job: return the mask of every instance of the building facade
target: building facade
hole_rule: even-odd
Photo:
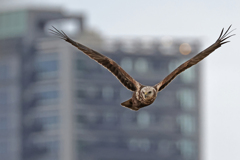
[[[134,159],[145,160],[165,159],[170,160],[199,160],[200,154],[200,114],[199,110],[200,106],[200,66],[196,65],[178,76],[169,86],[159,93],[157,98],[152,105],[135,112],[121,106],[120,103],[130,98],[133,94],[121,85],[117,79],[104,68],[86,56],[69,44],[48,34],[48,28],[52,25],[65,31],[71,37],[78,39],[85,32],[83,16],[66,16],[59,11],[27,10],[25,11],[0,13],[0,52],[1,56],[0,63],[0,107],[1,111],[0,115],[0,156],[8,160],[33,160],[78,160],[82,159],[91,160],[130,160]],[[114,60],[136,80],[145,85],[153,85],[159,82],[179,65],[186,60],[190,58],[199,51],[199,47],[195,41],[173,40],[167,37],[160,39],[142,39],[102,40],[93,48]],[[93,44],[85,44],[90,46]]]

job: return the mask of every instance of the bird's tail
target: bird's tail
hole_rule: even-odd
[[[136,111],[139,109],[134,107],[133,108],[132,98],[130,98],[130,99],[122,103],[121,104],[121,105],[130,109]]]

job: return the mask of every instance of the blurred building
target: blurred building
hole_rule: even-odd
[[[195,66],[178,76],[168,87],[158,94],[156,101],[150,106],[135,112],[120,106],[120,103],[131,97],[131,92],[122,86],[112,74],[69,44],[49,34],[48,30],[52,25],[61,30],[65,31],[69,36],[82,42],[113,59],[119,64],[133,77],[142,84],[153,85],[159,82],[179,65],[197,53],[199,49],[198,43],[192,40],[187,43],[180,39],[175,41],[170,37],[164,37],[160,39],[151,38],[135,39],[106,40],[100,36],[84,28],[84,18],[80,16],[68,16],[59,11],[43,10],[25,10],[21,11],[5,12],[0,14],[0,123],[0,154],[1,160],[111,160],[131,160],[135,159],[142,160],[154,160],[158,159],[173,160],[200,160],[200,114],[199,110],[200,104],[200,88],[199,84],[200,74],[200,65]]]

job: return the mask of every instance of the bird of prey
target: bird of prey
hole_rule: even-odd
[[[66,41],[76,47],[80,50],[85,54],[110,71],[122,84],[124,86],[128,89],[133,92],[132,98],[120,104],[130,109],[136,111],[143,107],[145,107],[153,103],[157,96],[157,93],[164,89],[175,77],[185,70],[196,64],[202,60],[215,50],[220,47],[224,44],[230,42],[226,39],[236,34],[228,35],[234,30],[230,31],[231,24],[224,34],[224,27],[222,30],[218,39],[210,46],[189,60],[182,64],[167,76],[159,83],[153,86],[146,86],[141,84],[134,79],[126,72],[114,61],[106,56],[103,55],[75,41],[70,38],[62,31],[57,30],[56,28],[50,29],[51,33]]]

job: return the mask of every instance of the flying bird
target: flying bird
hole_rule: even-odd
[[[94,60],[101,65],[111,72],[122,84],[124,86],[128,89],[133,92],[132,98],[120,104],[130,109],[136,111],[143,107],[145,107],[153,103],[157,96],[157,93],[164,89],[175,77],[185,70],[196,64],[202,60],[215,50],[220,47],[224,44],[230,42],[226,40],[230,37],[236,34],[229,35],[233,30],[230,31],[231,24],[224,34],[224,27],[222,30],[218,39],[210,46],[189,60],[182,64],[172,72],[160,82],[153,86],[147,86],[143,85],[135,80],[114,61],[106,56],[103,55],[75,41],[70,38],[62,31],[57,30],[53,25],[53,29],[50,29],[51,33],[66,41],[76,47],[89,57]]]

